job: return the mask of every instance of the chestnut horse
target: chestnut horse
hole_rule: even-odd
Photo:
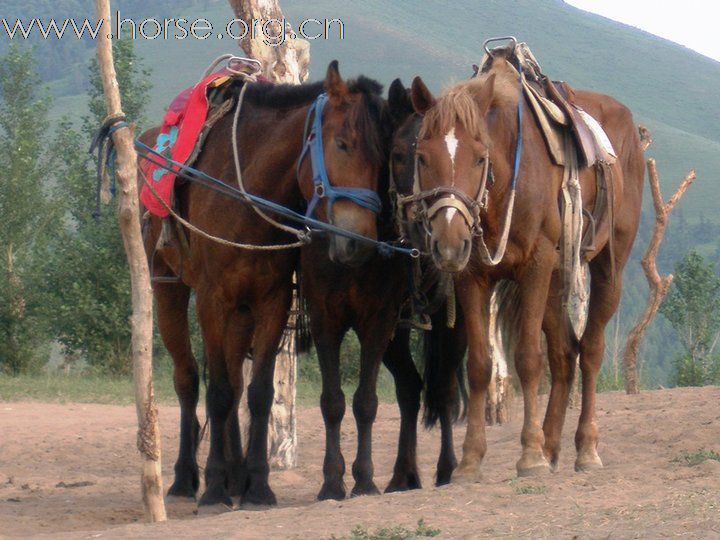
[[[600,221],[593,250],[587,253],[592,280],[587,328],[578,342],[563,311],[561,294],[548,294],[552,286],[561,291],[558,250],[562,230],[559,198],[564,170],[553,163],[531,112],[518,106],[522,97],[519,74],[507,59],[510,51],[495,50],[478,77],[451,87],[436,100],[419,77],[413,83],[411,96],[415,110],[424,116],[417,143],[415,185],[416,208],[427,232],[425,243],[437,268],[455,274],[455,288],[464,313],[469,349],[467,367],[470,390],[467,429],[461,462],[452,480],[474,481],[480,477],[480,464],[486,452],[484,403],[492,369],[488,347],[489,302],[495,283],[504,278],[517,282],[519,301],[518,335],[514,358],[524,398],[524,421],[522,431],[522,455],[516,466],[519,476],[540,473],[558,465],[561,432],[578,351],[582,376],[582,408],[576,436],[576,470],[585,470],[603,466],[597,452],[598,432],[595,410],[596,382],[604,351],[604,331],[620,300],[622,276],[637,230],[641,206],[644,163],[638,134],[629,110],[609,96],[578,90],[574,101],[601,123],[619,158],[612,168],[611,218]],[[541,330],[547,337],[552,386],[545,421],[541,428],[537,402],[539,381],[542,375]],[[584,208],[592,210],[596,193],[595,170],[587,168],[580,171]],[[515,178],[518,187],[504,255],[497,261],[503,242],[501,237],[508,212]],[[518,149],[518,124],[522,130],[522,150]]]
[[[156,277],[179,276],[181,282],[158,281],[154,285],[159,330],[174,363],[174,381],[181,408],[180,452],[175,467],[175,480],[167,494],[193,498],[199,486],[196,452],[198,443],[198,367],[191,350],[187,313],[191,289],[195,291],[208,375],[207,408],[210,424],[210,450],[205,471],[206,489],[199,504],[232,504],[231,496],[241,496],[244,503],[273,504],[277,501],[268,483],[269,469],[267,455],[268,420],[272,401],[275,357],[288,316],[292,295],[292,275],[297,266],[299,250],[256,251],[223,245],[189,231],[186,242],[176,234],[167,247],[154,251],[163,224],[153,217],[146,235],[146,247]],[[325,172],[333,186],[370,190],[377,188],[378,161],[364,151],[366,140],[376,141],[381,130],[378,116],[368,108],[376,101],[375,86],[366,82],[344,82],[333,61],[323,82],[298,86],[248,83],[238,127],[238,147],[246,191],[298,211],[305,207],[314,192],[311,158],[304,159],[305,123],[312,105],[324,91],[327,95],[321,123]],[[298,240],[260,218],[253,209],[194,182],[178,183],[175,194],[176,210],[193,225],[210,234],[231,241],[261,245],[289,243]],[[194,167],[228,184],[237,186],[232,144],[232,115],[225,115],[210,132]],[[376,237],[376,215],[342,198],[334,205],[333,218],[351,231]],[[237,410],[243,386],[242,364],[251,348],[254,360],[248,398],[251,420],[246,457],[242,450]],[[323,246],[338,260],[352,264],[355,257],[345,238],[333,236]],[[156,129],[143,135],[144,143],[154,143]]]

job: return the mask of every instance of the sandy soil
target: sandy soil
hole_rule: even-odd
[[[709,460],[693,467],[675,459],[703,448],[720,452],[720,388],[654,390],[635,396],[607,392],[599,397],[599,415],[602,437],[600,450],[606,469],[588,474],[573,473],[573,430],[579,411],[569,412],[560,472],[541,478],[515,480],[514,465],[519,455],[520,412],[509,425],[488,428],[489,450],[484,465],[485,481],[472,486],[431,487],[438,448],[438,431],[420,433],[420,460],[425,488],[414,492],[321,503],[314,501],[320,485],[324,438],[321,416],[317,408],[303,409],[299,415],[300,463],[296,470],[272,473],[271,482],[279,499],[279,509],[246,509],[215,516],[197,517],[194,503],[170,504],[168,523],[151,526],[143,523],[134,446],[134,407],[24,403],[0,403],[0,536],[44,535],[79,538],[130,537],[162,537],[323,538],[348,535],[355,525],[375,528],[402,525],[413,529],[419,518],[441,531],[441,537],[486,537],[507,536],[554,537],[660,537],[665,536],[720,537],[720,462]],[[396,442],[399,416],[395,405],[382,405],[374,436],[376,478],[382,490],[390,477]],[[166,488],[177,451],[177,407],[161,408]],[[348,464],[354,455],[354,425],[347,418],[342,440]],[[465,429],[457,429],[458,443]]]

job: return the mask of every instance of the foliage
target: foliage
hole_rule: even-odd
[[[53,209],[43,186],[50,168],[45,151],[47,140],[47,118],[50,102],[44,90],[40,89],[40,78],[35,70],[31,51],[12,46],[0,60],[0,149],[0,169],[2,176],[0,183],[0,215],[3,223],[0,229],[0,370],[17,374],[32,368],[38,361],[38,353],[44,337],[44,327],[38,311],[43,301],[35,291],[42,277],[38,270],[38,251],[42,249],[52,229],[57,227],[57,214]]]
[[[713,450],[700,449],[694,452],[683,452],[672,460],[673,463],[677,463],[689,466],[695,466],[706,461],[711,460],[720,462],[720,453]]]
[[[359,525],[352,529],[350,536],[350,540],[410,540],[418,538],[431,537],[435,537],[442,533],[440,529],[429,527],[422,518],[417,523],[415,531],[402,526],[398,526],[381,528],[371,532],[365,527]]]
[[[103,208],[99,215],[94,217],[96,198],[92,180],[95,176],[92,163],[86,152],[92,132],[105,118],[104,101],[97,62],[93,61],[90,68],[91,75],[90,102],[91,116],[85,118],[83,131],[75,130],[68,119],[62,120],[53,150],[61,157],[56,173],[57,197],[65,212],[67,226],[60,232],[47,257],[47,288],[49,313],[55,334],[67,353],[82,357],[91,365],[102,366],[110,373],[127,374],[130,370],[131,308],[129,274],[118,224],[115,203]],[[147,72],[137,58],[131,40],[114,41],[114,51],[124,110],[128,118],[139,120],[142,116],[148,93]]]
[[[708,263],[697,251],[691,251],[676,265],[675,278],[667,297],[661,307],[661,312],[670,322],[676,330],[686,352],[676,358],[676,383],[682,386],[692,386],[706,384],[711,384],[717,380],[720,373],[719,357],[714,353],[720,334],[720,277],[715,273],[714,263]]]

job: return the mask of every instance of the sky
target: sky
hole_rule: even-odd
[[[718,18],[720,14],[720,2],[711,0],[565,0],[568,4],[641,29],[685,46],[714,59],[720,61],[720,38],[718,34]]]

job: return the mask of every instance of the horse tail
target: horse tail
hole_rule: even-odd
[[[459,393],[462,404],[462,409],[459,415],[459,420],[465,420],[467,416],[467,409],[469,400],[469,396],[467,386],[465,380],[465,371],[461,361],[456,368],[456,376]]]
[[[464,330],[460,312],[458,312],[455,328],[448,328],[447,308],[443,305],[432,318],[432,329],[424,332],[423,360],[424,410],[423,421],[427,428],[433,427],[441,416],[447,415],[455,422],[464,415],[467,401],[462,364],[466,349]]]
[[[296,285],[295,294],[296,304],[294,308],[296,312],[294,333],[295,331],[295,346],[297,355],[309,353],[313,343],[310,329],[309,310],[309,305],[306,297],[302,292],[302,287],[299,281],[299,272],[298,275],[298,282]]]
[[[514,281],[504,279],[495,286],[493,301],[497,310],[491,309],[491,317],[496,315],[495,330],[495,342],[499,347],[502,354],[502,358],[506,364],[505,368],[509,370],[514,368],[515,364],[512,360],[515,356],[519,337],[520,319],[521,314],[520,303],[520,289]]]

